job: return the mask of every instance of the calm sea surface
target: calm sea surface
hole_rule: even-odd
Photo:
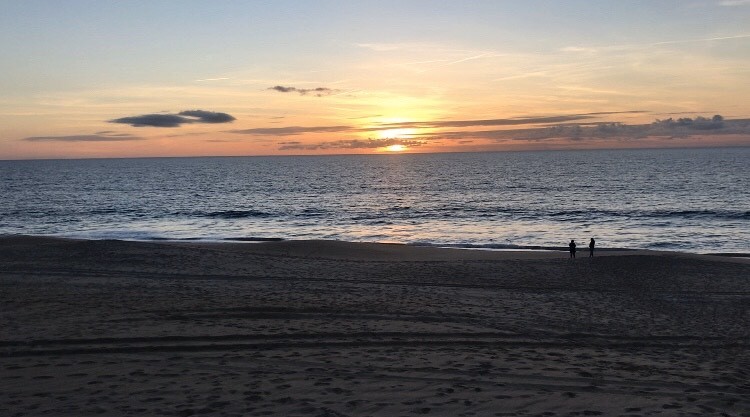
[[[156,239],[192,239],[215,240],[257,238],[328,239],[496,248],[522,246],[564,246],[573,238],[584,248],[590,237],[595,237],[599,246],[707,252],[750,252],[750,148],[586,151],[301,157],[266,157],[0,161],[0,234],[17,234],[145,240]]]

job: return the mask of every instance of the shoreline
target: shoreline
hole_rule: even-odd
[[[225,244],[229,245],[236,244],[265,244],[270,243],[282,246],[296,246],[316,242],[327,242],[338,245],[344,244],[363,245],[389,245],[410,248],[429,248],[451,250],[506,253],[507,252],[528,252],[535,253],[544,252],[563,253],[567,254],[569,250],[567,246],[561,246],[490,244],[446,244],[352,241],[348,241],[321,239],[295,239],[256,237],[211,239],[193,238],[174,239],[164,238],[136,239],[104,238],[92,238],[44,235],[6,234],[0,234],[0,239],[54,239],[74,241],[109,242],[129,242],[152,243],[210,245]],[[678,254],[702,256],[713,256],[737,259],[750,259],[750,252],[706,252],[633,248],[596,247],[595,255],[608,254],[620,254],[624,252],[650,253],[657,254]],[[578,257],[588,257],[588,247],[581,246],[577,251]]]

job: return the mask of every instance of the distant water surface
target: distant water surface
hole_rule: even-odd
[[[19,234],[144,240],[157,239],[189,239],[212,240],[258,238],[327,239],[496,248],[522,246],[564,246],[573,238],[584,248],[593,236],[600,246],[707,252],[750,252],[750,148],[578,151],[346,156],[248,157],[0,161],[0,234]]]

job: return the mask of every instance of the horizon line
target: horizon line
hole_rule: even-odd
[[[688,146],[684,145],[680,146],[627,147],[603,147],[581,148],[519,149],[497,150],[483,150],[473,151],[467,150],[455,151],[409,152],[411,151],[399,152],[354,153],[301,154],[268,154],[246,155],[205,155],[183,156],[130,156],[118,157],[114,156],[106,157],[52,157],[5,159],[0,159],[0,162],[31,161],[92,160],[137,159],[177,159],[200,158],[258,158],[281,157],[325,157],[348,156],[376,156],[419,155],[444,154],[503,153],[538,152],[575,152],[598,151],[624,151],[647,150],[675,150],[698,149],[719,149],[750,148],[750,144],[739,144],[735,145],[720,145],[712,146],[704,145]]]

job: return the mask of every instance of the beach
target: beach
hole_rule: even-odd
[[[246,243],[179,242],[147,242],[8,236],[0,240],[0,416],[170,415],[278,416],[652,416],[750,415],[750,262],[748,258],[637,250],[603,251],[590,258],[584,249],[571,261],[565,251],[487,251],[317,240]]]

